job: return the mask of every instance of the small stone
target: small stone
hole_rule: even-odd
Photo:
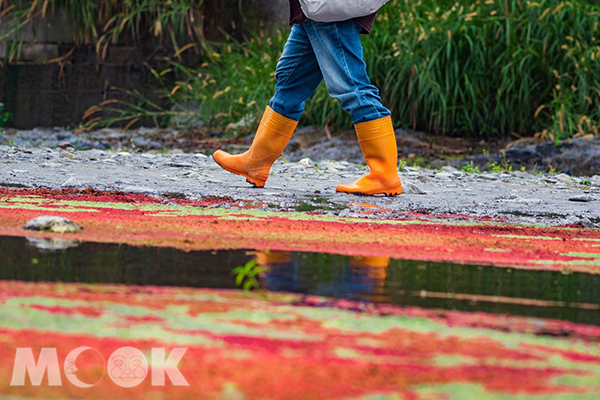
[[[561,182],[566,183],[571,183],[573,179],[572,178],[572,177],[566,174],[562,173],[555,176],[556,179]]]
[[[73,177],[71,177],[65,181],[61,186],[62,187],[76,187],[81,186],[81,182],[78,181],[77,178]]]
[[[98,157],[102,157],[107,155],[106,151],[95,149],[92,150],[89,150],[84,152],[83,154],[87,156],[91,159],[97,159]]]
[[[170,167],[181,168],[192,168],[196,165],[190,163],[182,162],[172,162],[165,164]]]
[[[70,142],[62,142],[58,144],[58,147],[64,149],[75,149],[75,145],[74,147]]]
[[[58,233],[74,233],[79,232],[83,229],[71,220],[62,217],[50,216],[41,216],[29,221],[24,227],[24,229],[28,230],[49,232]]]
[[[597,198],[593,196],[589,195],[579,195],[581,196],[576,196],[569,198],[569,201],[578,202],[591,202],[597,200]]]
[[[411,172],[417,172],[421,170],[421,169],[416,167],[412,167],[406,166],[405,168],[404,166],[404,171]]]
[[[299,161],[299,164],[306,167],[310,167],[313,166],[314,163],[313,162],[310,158],[304,158]]]
[[[417,186],[412,183],[406,182],[402,182],[402,187],[404,192],[409,194],[426,195],[427,193]]]
[[[442,180],[449,180],[453,179],[453,175],[449,173],[445,172],[443,172],[435,175],[436,178]]]
[[[127,193],[138,194],[146,194],[153,195],[158,193],[155,189],[146,187],[136,186],[128,186],[123,189],[123,191]]]
[[[451,166],[445,166],[441,168],[444,172],[452,173],[460,171],[456,168]]]
[[[481,179],[482,178],[486,180],[498,180],[500,176],[496,173],[488,173],[481,175]]]
[[[199,178],[200,176],[200,174],[194,171],[187,171],[183,173],[179,175],[179,176],[187,178]]]
[[[61,166],[61,164],[55,162],[49,161],[42,164],[41,163],[41,167],[48,168],[56,168]]]
[[[151,139],[143,137],[135,137],[131,139],[131,143],[136,147],[140,148],[144,148],[150,145],[151,141]]]

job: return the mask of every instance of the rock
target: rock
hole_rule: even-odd
[[[29,221],[24,227],[24,229],[28,230],[49,232],[58,233],[74,233],[79,232],[83,229],[80,226],[68,219],[62,217],[50,216],[41,216]]]
[[[200,176],[200,174],[194,171],[187,171],[183,173],[177,176],[183,177],[190,178],[199,178]]]
[[[251,115],[247,115],[249,116],[246,116],[236,123],[230,123],[226,128],[227,131],[233,130],[237,130],[250,127],[256,122],[256,118]]]
[[[181,168],[191,168],[195,167],[195,165],[191,163],[181,162],[172,162],[165,164],[170,167]]]
[[[309,158],[304,158],[299,161],[299,164],[306,167],[310,167],[314,165],[313,161]]]
[[[88,156],[91,159],[96,159],[100,157],[103,157],[107,155],[106,151],[95,149],[91,150],[89,150],[84,152],[84,155]]]
[[[581,196],[576,196],[569,198],[569,201],[578,202],[591,202],[597,200],[597,198],[593,196],[589,195],[579,195]]]
[[[482,175],[481,174],[481,178],[485,179],[486,180],[498,180],[500,177],[501,176],[497,173],[487,173]]]
[[[529,169],[535,168],[536,165],[551,165],[559,171],[568,171],[574,175],[591,175],[600,173],[600,138],[596,137],[592,138],[581,137],[566,141],[558,145],[553,142],[535,143],[523,145],[518,145],[504,150],[507,160],[513,165],[518,167],[523,166]]]
[[[59,147],[63,149],[75,149],[75,145],[74,147],[70,142],[62,142],[58,144],[58,148]]]
[[[565,183],[570,183],[573,181],[572,177],[566,174],[562,173],[555,176],[555,178],[559,181]]]
[[[403,192],[410,194],[424,195],[428,194],[416,185],[412,183],[408,182],[404,181],[406,182],[402,182],[402,186]]]
[[[139,137],[139,136],[131,139],[131,143],[135,146],[133,147],[141,148],[145,148],[149,146],[151,142],[151,139],[143,137]]]
[[[77,187],[82,185],[75,177],[71,177],[65,181],[61,186],[62,187]]]
[[[453,179],[453,175],[447,172],[443,172],[435,175],[436,178],[442,180],[451,180]]]
[[[43,162],[45,163],[41,164],[41,167],[46,168],[56,168],[62,166],[60,165],[62,164],[50,161],[48,162]]]
[[[514,164],[524,164],[533,158],[537,156],[535,146],[526,146],[522,147],[518,147],[510,148],[504,150],[507,160]]]
[[[443,166],[441,169],[445,172],[452,173],[458,172],[460,171],[456,168],[451,166]]]
[[[411,172],[415,172],[422,171],[422,169],[420,168],[413,167],[407,166],[405,168],[404,166],[404,171]]]
[[[136,186],[127,186],[122,190],[127,193],[137,194],[141,194],[156,195],[157,193],[156,189],[146,187]]]

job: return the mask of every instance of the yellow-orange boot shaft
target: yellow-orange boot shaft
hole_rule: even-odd
[[[273,164],[283,151],[288,143],[296,128],[298,122],[278,114],[269,107],[267,107],[259,126],[250,149],[245,153],[238,155],[232,155],[220,150],[214,153],[213,158],[224,169],[232,173],[246,177],[247,181],[255,186],[260,188],[264,187],[269,175],[270,170]]]
[[[362,195],[371,195],[384,194],[388,196],[393,196],[402,194],[402,188],[397,167],[398,162],[397,145],[391,117],[387,117],[376,120],[362,123],[355,125],[358,139],[367,164],[370,169],[370,173],[353,183],[346,185],[339,185],[336,190],[338,192]]]

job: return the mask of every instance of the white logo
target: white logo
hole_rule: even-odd
[[[77,359],[79,355],[88,350],[95,351],[100,357],[103,361],[104,366],[104,358],[101,353],[97,350],[93,348],[85,346],[82,346],[76,349],[75,349],[68,354],[65,360],[64,367],[64,371],[67,378],[72,384],[78,387],[83,388],[90,388],[98,384],[104,376],[105,372],[104,370],[102,377],[98,381],[93,384],[85,383],[80,380],[77,376],[78,369],[77,368]]]
[[[63,370],[68,382],[80,388],[90,388],[99,384],[107,373],[115,384],[125,388],[131,388],[139,385],[145,380],[150,370],[147,358],[140,350],[132,347],[124,347],[113,352],[106,364],[103,356],[97,349],[86,346],[82,346],[71,351],[65,359]],[[46,374],[48,386],[61,386],[62,384],[57,352],[55,348],[42,348],[37,363],[31,348],[17,348],[10,386],[24,386],[27,373],[33,386],[41,386]],[[165,359],[165,348],[153,348],[151,353],[152,381],[152,386],[165,386],[167,376],[173,386],[190,386],[178,368],[178,365],[188,348],[174,348]],[[96,383],[84,382],[78,376],[78,356],[87,351],[96,352],[102,361],[102,366],[106,365],[101,377]]]
[[[113,382],[122,387],[129,388],[139,385],[146,377],[148,369],[148,362],[144,354],[136,348],[130,347],[126,347],[116,350],[111,356],[108,363],[109,375]]]

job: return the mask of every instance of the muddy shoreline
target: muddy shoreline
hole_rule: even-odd
[[[450,138],[397,128],[396,135],[399,146],[399,156],[404,164],[434,169],[449,165],[459,169],[470,164],[481,171],[488,170],[495,165],[535,173],[546,173],[550,171],[576,176],[592,176],[600,174],[600,138],[581,137],[559,143],[528,138],[512,141],[491,139],[487,141],[476,138]],[[175,152],[212,154],[217,149],[242,151],[248,148],[252,140],[252,136],[237,138],[225,132],[192,128],[141,128],[136,130],[108,129],[86,132],[63,128],[40,128],[31,130],[0,129],[0,144],[26,148],[44,147],[55,148],[71,148],[79,150],[106,150],[136,152]],[[296,162],[307,157],[316,162],[329,161],[347,161],[359,164],[364,162],[353,131],[330,132],[314,127],[302,127],[295,133],[284,153],[284,160]]]
[[[600,227],[600,175],[585,177],[570,176],[566,174],[544,174],[515,171],[468,173],[447,165],[437,170],[407,166],[400,172],[405,194],[396,198],[366,198],[334,193],[336,184],[350,182],[367,172],[366,167],[354,162],[344,161],[316,161],[306,158],[294,163],[287,154],[275,164],[265,189],[253,189],[242,178],[227,173],[216,165],[210,156],[202,153],[184,153],[179,149],[157,152],[98,150],[77,150],[69,144],[54,148],[43,145],[13,142],[9,145],[0,145],[0,186],[18,188],[80,189],[91,188],[98,190],[148,194],[165,198],[180,197],[195,200],[226,198],[230,200],[216,206],[224,208],[252,206],[271,210],[315,212],[339,216],[390,219],[409,219],[421,217],[473,220],[487,219],[525,224],[560,225],[576,225],[589,228]],[[232,146],[241,150],[241,145]]]

